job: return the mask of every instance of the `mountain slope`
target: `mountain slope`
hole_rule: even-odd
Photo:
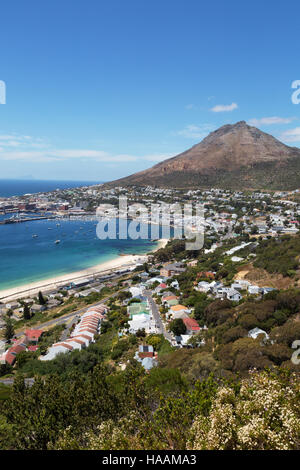
[[[270,135],[265,133],[254,127],[247,125],[244,120],[233,125],[226,125],[211,133],[200,143],[180,154],[155,165],[151,168],[113,182],[113,184],[125,185],[153,185],[169,187],[218,187],[232,189],[294,189],[300,187],[300,148],[288,147]]]

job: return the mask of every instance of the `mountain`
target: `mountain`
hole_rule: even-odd
[[[198,144],[178,155],[168,159],[148,169],[115,181],[109,184],[126,186],[131,185],[147,186],[148,185],[165,187],[192,188],[198,187],[203,188],[215,187],[233,189],[267,189],[290,190],[300,188],[300,148],[290,147],[285,145],[272,136],[248,125],[244,120],[232,125],[225,125],[211,133]]]

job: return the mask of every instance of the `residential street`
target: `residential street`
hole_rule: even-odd
[[[157,326],[158,332],[159,334],[163,334],[166,339],[170,342],[172,341],[172,334],[167,331],[166,330],[161,318],[161,316],[157,305],[153,299],[150,291],[145,290],[144,293],[147,298],[149,302],[150,307]]]

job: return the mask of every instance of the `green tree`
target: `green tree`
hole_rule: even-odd
[[[172,321],[169,326],[169,330],[172,331],[175,336],[179,336],[185,333],[186,331],[186,327],[182,319],[176,319]]]
[[[28,304],[25,304],[23,310],[23,316],[25,320],[29,320],[31,317],[31,312],[30,308]]]
[[[15,333],[14,331],[14,327],[12,322],[11,319],[7,319],[6,322],[5,326],[5,330],[4,334],[5,338],[9,343],[13,337]]]
[[[38,296],[39,304],[41,305],[45,305],[46,303],[46,301],[41,291],[39,291]]]

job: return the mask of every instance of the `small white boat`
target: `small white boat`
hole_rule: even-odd
[[[55,244],[59,244],[60,242],[60,240],[56,240],[55,243]]]
[[[33,234],[32,237],[33,238],[37,238],[39,236],[37,234]]]

